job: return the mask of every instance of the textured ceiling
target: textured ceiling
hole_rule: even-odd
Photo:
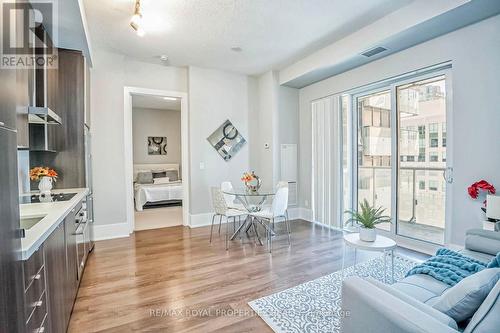
[[[133,108],[155,109],[164,110],[170,110],[181,111],[181,103],[180,99],[174,101],[170,100],[164,100],[162,96],[140,95],[132,95],[132,104]]]
[[[139,37],[131,30],[129,23],[134,7],[134,0],[84,0],[85,8],[94,48],[103,48],[147,62],[161,63],[159,56],[163,54],[169,56],[168,64],[176,66],[196,66],[221,69],[248,74],[259,74],[270,69],[280,69],[301,57],[349,34],[393,11],[413,1],[410,0],[229,0],[142,0],[144,23],[146,34],[143,38]],[[241,52],[230,51],[231,47],[241,47]]]

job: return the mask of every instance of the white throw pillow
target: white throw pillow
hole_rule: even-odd
[[[469,276],[463,279],[455,285],[444,292],[432,307],[446,314],[452,318],[458,323],[472,317],[500,278],[500,268],[488,268]]]
[[[153,181],[154,184],[166,184],[170,182],[169,179],[169,177],[162,177],[158,178],[154,178]]]

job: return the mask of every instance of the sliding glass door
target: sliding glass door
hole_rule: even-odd
[[[393,224],[386,223],[378,226],[383,232],[442,245],[445,241],[446,210],[447,202],[446,194],[449,190],[452,181],[450,156],[447,151],[450,144],[450,137],[447,133],[449,119],[448,115],[450,108],[447,104],[447,90],[449,78],[446,71],[437,71],[407,79],[395,80],[385,85],[380,85],[375,89],[359,91],[355,94],[342,96],[351,96],[353,109],[350,117],[353,121],[352,144],[351,150],[352,154],[352,207],[357,208],[365,199],[369,204],[385,209],[385,214],[392,217]],[[346,151],[344,142],[343,153],[343,174],[346,174]],[[345,121],[342,127],[344,141],[349,137]],[[345,193],[346,177],[343,177],[344,191],[344,207],[347,207]],[[341,107],[343,117],[349,118]]]
[[[366,200],[371,205],[384,208],[387,215],[391,215],[391,195],[392,191],[391,172],[392,141],[391,118],[391,90],[383,90],[358,97],[356,99],[358,125],[357,132],[357,196],[358,206]],[[389,223],[379,224],[377,227],[389,231],[391,227]]]
[[[397,233],[400,235],[439,244],[444,244],[445,215],[447,179],[445,177],[447,162],[447,146],[446,125],[447,121],[446,104],[446,79],[444,75],[414,81],[396,87],[399,143],[398,152],[398,214]]]

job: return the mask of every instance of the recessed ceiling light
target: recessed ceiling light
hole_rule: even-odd
[[[163,97],[164,100],[176,101],[177,99],[178,98],[172,97]]]
[[[160,58],[161,61],[167,61],[168,59],[169,58],[165,55],[161,55]]]
[[[235,52],[241,52],[242,50],[242,48],[240,47],[231,47],[230,49]]]

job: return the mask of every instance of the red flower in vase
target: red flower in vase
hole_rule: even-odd
[[[480,190],[484,191],[490,194],[494,194],[497,192],[496,191],[495,187],[486,181],[485,180],[481,180],[477,182],[468,187],[468,192],[469,196],[473,199],[477,199],[479,195]]]

